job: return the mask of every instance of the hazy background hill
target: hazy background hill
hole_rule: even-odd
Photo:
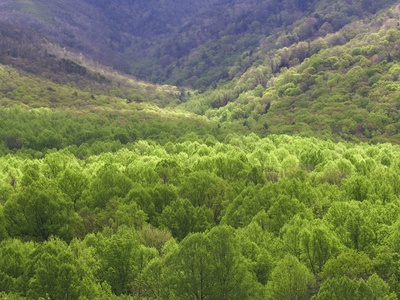
[[[1,18],[6,19],[39,32],[62,45],[83,53],[105,64],[152,82],[160,82],[204,88],[221,79],[228,80],[234,76],[242,73],[273,50],[292,45],[299,41],[312,39],[337,31],[348,23],[375,13],[396,1],[391,0],[375,1],[364,0],[360,1],[305,1],[291,0],[277,1],[219,0],[201,1],[165,0],[137,1],[121,0],[115,1],[73,0],[69,1],[57,0],[46,1],[42,0],[12,0],[1,3]]]

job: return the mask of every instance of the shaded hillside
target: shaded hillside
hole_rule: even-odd
[[[100,64],[92,59],[85,57],[82,53],[76,54],[50,41],[42,34],[32,29],[26,28],[9,21],[0,21],[0,63],[20,70],[23,78],[39,82],[52,81],[44,84],[50,85],[59,84],[64,88],[71,87],[84,90],[93,96],[100,95],[106,95],[112,97],[118,97],[128,102],[145,102],[164,107],[172,103],[176,105],[186,93],[185,89],[169,85],[157,85],[138,80],[128,75],[116,72],[111,68]],[[2,82],[8,82],[9,88],[2,86],[0,87],[12,90],[11,86],[22,88],[17,78],[6,78]],[[29,94],[35,95],[36,91],[31,93],[29,89],[24,92],[25,96]],[[70,101],[62,94],[58,97],[64,98],[66,104]],[[29,87],[35,88],[35,85]]]
[[[181,0],[134,2],[126,0],[112,1],[74,1],[52,0],[16,1],[6,0],[2,5],[1,18],[15,21],[39,31],[57,42],[90,56],[105,64],[154,82],[168,82],[172,84],[191,86],[203,89],[220,80],[228,80],[246,71],[249,67],[263,59],[269,51],[294,44],[299,41],[313,39],[339,29],[350,22],[371,14],[395,2],[394,0],[370,1],[341,1],[333,3],[329,1],[306,1],[288,0],[282,1],[214,0],[191,3]]]

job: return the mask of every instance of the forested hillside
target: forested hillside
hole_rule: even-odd
[[[106,65],[110,65],[148,81],[188,86],[203,89],[220,80],[229,80],[245,71],[255,63],[257,64],[278,49],[292,45],[300,41],[308,41],[338,31],[345,25],[372,15],[396,2],[395,0],[363,1],[291,0],[211,0],[205,1],[163,0],[140,1],[120,0],[115,1],[73,0],[69,1],[61,0],[3,0],[0,17],[37,30],[57,42],[90,56]]]
[[[379,142],[399,142],[399,94],[398,90],[399,50],[398,44],[400,36],[398,19],[400,15],[399,6],[395,7],[374,17],[351,23],[339,31],[307,42],[299,42],[289,47],[282,47],[257,66],[253,66],[243,74],[226,83],[220,83],[206,92],[192,97],[188,102],[183,104],[184,108],[198,114],[203,114],[223,124],[230,123],[246,127],[261,134],[276,133],[286,133],[334,139],[338,137],[348,140],[357,140]]]
[[[398,299],[400,295],[400,219],[400,177],[399,70],[400,8],[392,1],[305,1],[211,0],[192,3],[181,0],[147,1],[7,0],[0,3],[0,299],[18,300],[31,299],[205,299],[311,299],[315,300]]]

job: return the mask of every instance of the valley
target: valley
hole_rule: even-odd
[[[7,0],[0,3],[0,299],[328,299],[397,299],[400,294],[399,250],[400,176],[400,95],[399,91],[400,59],[400,6],[393,1],[305,1],[211,0],[193,3],[181,0],[119,1]]]

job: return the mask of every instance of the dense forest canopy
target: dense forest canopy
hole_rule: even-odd
[[[181,0],[119,1],[5,0],[0,3],[0,299],[18,300],[31,299],[303,299],[397,299],[400,295],[399,235],[400,193],[400,96],[399,92],[400,58],[400,6],[391,0],[380,1],[214,0],[191,2]]]

